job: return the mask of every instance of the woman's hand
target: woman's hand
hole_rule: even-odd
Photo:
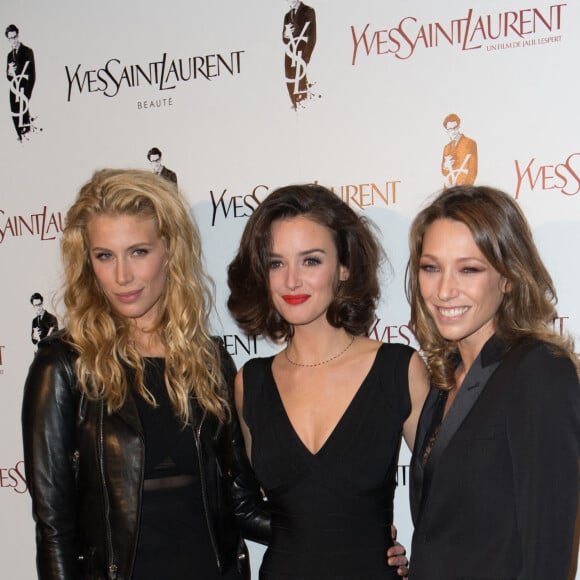
[[[394,545],[387,550],[387,561],[389,566],[398,566],[397,572],[400,577],[407,578],[409,571],[408,564],[408,560],[406,556],[406,551],[403,545],[396,541],[397,534],[397,530],[395,526],[391,524],[391,535],[394,542]]]

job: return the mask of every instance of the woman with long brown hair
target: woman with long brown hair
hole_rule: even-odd
[[[530,227],[517,203],[505,193],[489,187],[459,186],[445,190],[417,215],[411,227],[407,290],[411,308],[411,324],[431,371],[432,387],[420,418],[411,468],[411,501],[414,524],[410,577],[414,580],[442,580],[472,578],[567,579],[574,553],[574,526],[577,512],[580,450],[580,387],[578,381],[578,360],[571,338],[554,333],[556,291],[532,238]]]

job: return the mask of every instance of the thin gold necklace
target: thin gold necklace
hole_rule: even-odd
[[[323,365],[328,363],[338,358],[344,354],[352,345],[354,342],[356,336],[352,335],[351,340],[348,344],[342,351],[335,355],[327,359],[320,362],[309,364],[299,363],[290,359],[288,355],[288,348],[285,349],[284,352],[286,360],[291,364],[295,366],[306,367],[315,367]]]

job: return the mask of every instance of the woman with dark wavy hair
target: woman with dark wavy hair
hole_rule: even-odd
[[[411,308],[411,325],[427,361],[433,385],[421,415],[411,467],[411,503],[414,525],[410,578],[436,580],[473,578],[537,580],[567,578],[574,555],[574,526],[577,512],[580,450],[580,390],[577,371],[579,363],[570,338],[554,333],[556,290],[535,246],[528,223],[516,202],[506,193],[487,187],[457,186],[444,191],[416,216],[410,231],[410,257],[407,274],[407,293]]]
[[[228,268],[229,310],[245,332],[285,342],[285,348],[275,356],[250,360],[236,377],[236,402],[248,453],[270,506],[272,535],[259,573],[262,580],[308,579],[381,580],[396,578],[399,559],[386,557],[398,553],[390,537],[396,471],[401,432],[412,448],[416,423],[428,387],[423,363],[413,349],[404,345],[382,344],[367,337],[379,295],[378,270],[382,253],[369,224],[328,189],[315,185],[294,185],[280,188],[269,195],[248,220],[236,257]]]
[[[231,409],[235,368],[227,352],[208,332],[208,316],[212,298],[202,265],[200,238],[185,203],[173,184],[149,172],[105,169],[97,172],[82,188],[68,212],[62,240],[65,281],[66,329],[41,341],[25,384],[22,417],[25,467],[36,527],[38,577],[45,580],[109,579],[113,580],[180,579],[249,580],[247,555],[235,515],[259,539],[267,534],[267,516],[250,510],[262,502],[245,455],[237,421]],[[230,492],[234,484],[237,491],[235,505]]]

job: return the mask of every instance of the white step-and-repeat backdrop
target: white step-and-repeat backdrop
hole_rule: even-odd
[[[1,575],[6,578],[34,578],[34,539],[20,443],[20,409],[23,380],[34,353],[34,340],[55,324],[42,310],[61,319],[59,243],[64,215],[81,184],[99,167],[155,168],[155,161],[172,171],[192,207],[203,236],[207,267],[216,282],[215,332],[222,336],[239,367],[250,356],[271,354],[277,346],[241,334],[226,312],[226,270],[248,216],[274,187],[294,182],[317,182],[330,187],[352,207],[378,224],[393,270],[385,273],[382,302],[371,335],[381,341],[413,344],[403,286],[409,223],[427,198],[447,183],[489,184],[506,190],[518,200],[532,224],[537,243],[559,289],[559,315],[555,328],[579,334],[580,324],[578,249],[580,245],[580,131],[578,58],[580,54],[580,2],[554,3],[547,0],[442,0],[311,0],[294,15],[287,0],[140,1],[58,2],[3,0],[0,9],[5,74],[0,82],[0,267],[0,525]],[[401,451],[395,512],[401,540],[409,546],[411,529],[407,498],[409,453]],[[252,545],[255,571],[262,552]],[[558,477],[558,465],[546,466]]]

